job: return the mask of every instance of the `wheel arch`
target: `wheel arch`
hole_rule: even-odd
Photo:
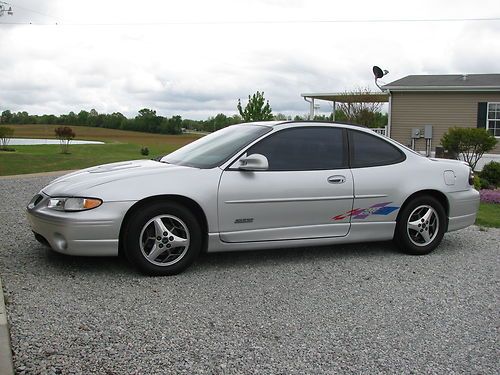
[[[203,233],[202,244],[202,251],[206,251],[208,244],[208,223],[205,212],[197,202],[190,198],[180,195],[157,195],[142,199],[129,208],[125,215],[120,228],[119,239],[119,254],[123,255],[123,237],[129,221],[136,211],[137,211],[142,207],[159,202],[169,201],[177,203],[189,209],[195,216],[197,218]]]
[[[414,193],[407,197],[400,209],[398,213],[396,221],[399,222],[401,214],[406,206],[414,199],[418,197],[426,196],[430,196],[439,201],[442,205],[445,211],[445,232],[447,231],[449,214],[449,202],[445,194],[438,190],[427,189],[425,190],[421,190]]]

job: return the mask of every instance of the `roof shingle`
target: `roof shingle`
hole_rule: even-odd
[[[428,89],[432,91],[443,89],[465,90],[474,88],[475,89],[483,89],[487,90],[496,89],[500,89],[500,74],[455,74],[451,75],[410,75],[401,79],[392,82],[381,87],[384,89],[395,90],[403,90],[407,89],[422,90]]]

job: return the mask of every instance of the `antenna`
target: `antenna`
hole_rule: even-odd
[[[378,79],[379,79],[388,74],[390,72],[387,70],[383,70],[379,67],[377,66],[373,66],[373,68],[372,68],[375,79],[375,83],[378,88],[382,91],[383,91],[378,83]]]
[[[0,17],[4,15],[4,13],[7,13],[7,15],[13,15],[13,11],[11,5],[3,1],[0,1]]]

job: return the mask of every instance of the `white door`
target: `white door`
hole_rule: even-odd
[[[268,158],[269,168],[263,171],[247,171],[237,169],[238,161],[222,173],[219,189],[218,201],[220,236],[224,242],[241,242],[298,239],[333,237],[348,235],[350,224],[350,216],[340,220],[334,220],[335,216],[352,210],[353,198],[353,180],[351,172],[347,165],[347,152],[345,130],[337,128],[316,126],[305,126],[285,129],[270,135],[248,149],[246,155],[261,154]]]
[[[400,150],[383,139],[367,133],[353,130],[348,130],[350,144],[352,173],[355,186],[355,194],[353,210],[350,214],[352,223],[383,222],[394,222],[404,199],[400,192],[401,179],[407,174],[407,166],[404,162],[406,156]]]

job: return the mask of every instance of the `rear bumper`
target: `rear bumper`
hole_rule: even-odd
[[[106,202],[96,209],[79,212],[63,212],[51,210],[46,207],[46,201],[49,197],[44,195],[42,200],[35,206],[30,205],[27,209],[27,216],[32,230],[44,239],[54,251],[69,255],[92,256],[114,256],[118,255],[119,234],[122,221],[125,214],[134,202]]]
[[[479,192],[474,189],[471,189],[466,191],[456,192],[448,194],[450,209],[448,227],[448,232],[458,230],[474,224],[475,222],[480,201]]]

